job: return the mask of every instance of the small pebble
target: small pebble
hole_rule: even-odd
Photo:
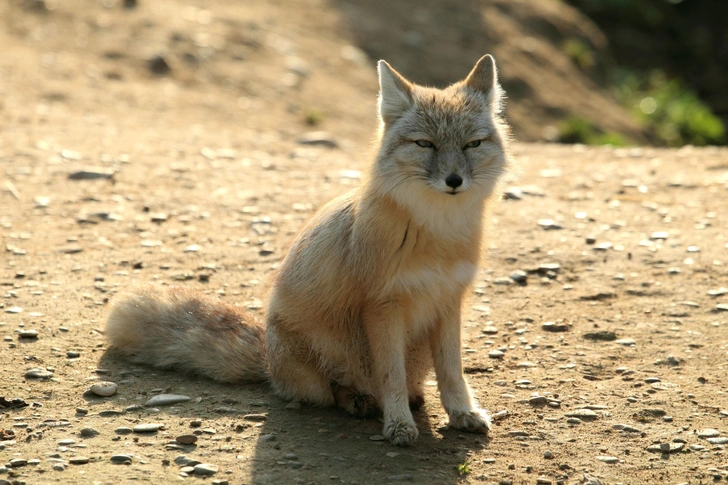
[[[194,466],[193,471],[195,475],[210,476],[214,475],[218,471],[218,467],[215,465],[206,463],[202,463]]]
[[[174,458],[175,465],[176,464],[180,466],[184,466],[187,465],[190,461],[190,459],[185,455],[178,455],[178,456]]]
[[[553,220],[549,219],[540,219],[537,224],[545,230],[558,230],[563,229],[563,226]]]
[[[504,199],[509,200],[520,200],[523,198],[523,194],[522,190],[518,187],[509,187],[504,190]]]
[[[538,271],[543,273],[546,272],[553,272],[558,273],[560,270],[560,264],[558,263],[544,263],[539,265],[538,270]]]
[[[90,459],[88,457],[82,456],[75,456],[70,458],[69,457],[68,463],[76,465],[80,465],[89,463]]]
[[[615,457],[611,456],[597,456],[597,460],[610,464],[618,463],[619,459]]]
[[[113,170],[109,170],[104,168],[89,168],[89,169],[73,172],[68,175],[69,180],[84,180],[107,179],[112,179],[115,173]]]
[[[172,70],[168,62],[163,55],[155,55],[147,61],[147,66],[150,72],[158,76],[165,76],[169,74]],[[129,3],[130,2],[125,2],[125,5]]]
[[[131,464],[132,462],[132,456],[130,455],[118,454],[111,456],[110,461],[115,464]]]
[[[53,377],[53,372],[42,368],[32,368],[25,373],[25,377],[31,379],[49,379]]]
[[[597,341],[612,341],[617,340],[617,336],[615,332],[611,331],[597,331],[595,332],[589,332],[584,334],[583,338],[590,340]]]
[[[266,420],[267,419],[267,415],[266,414],[262,414],[258,413],[260,414],[247,414],[243,416],[243,419],[248,421],[261,422]]]
[[[122,415],[124,412],[119,410],[111,409],[107,409],[99,412],[98,415],[102,417],[113,417]]]
[[[150,423],[146,424],[140,424],[133,427],[133,433],[150,433],[155,432],[161,429],[163,425],[155,423]],[[117,428],[117,434],[119,429]]]
[[[324,146],[330,148],[338,148],[339,146],[338,142],[334,139],[332,135],[327,132],[321,131],[314,132],[310,132],[303,135],[297,140],[299,144],[310,145],[315,145]]]
[[[527,272],[521,270],[517,270],[510,273],[509,278],[518,283],[523,283],[527,282],[528,275]]]
[[[723,445],[728,444],[728,438],[726,437],[712,437],[706,439],[708,442],[714,445]]]
[[[102,381],[94,384],[90,387],[90,391],[94,394],[104,397],[108,397],[112,396],[116,393],[118,389],[118,385],[116,383],[109,381]]]
[[[80,435],[83,437],[93,437],[99,435],[100,433],[99,431],[93,428],[87,427],[80,429]]]
[[[544,452],[544,458],[547,459],[552,459],[554,458],[554,454],[550,451],[548,450]]]
[[[629,425],[621,424],[615,424],[611,426],[613,429],[622,431],[630,433],[638,433],[641,431],[640,430]]]
[[[716,437],[720,435],[720,432],[716,429],[710,428],[706,428],[708,429],[703,429],[697,432],[698,437],[703,438],[707,438]]]
[[[175,440],[180,443],[185,445],[189,445],[193,444],[198,440],[197,436],[193,435],[182,435],[176,437]]]
[[[144,405],[145,407],[149,407],[169,405],[181,403],[186,402],[191,400],[191,398],[187,396],[182,395],[166,394],[159,394],[150,398]]]
[[[18,331],[18,337],[21,339],[36,339],[38,338],[38,334],[37,330],[31,329],[29,330],[22,330]]]
[[[685,445],[682,443],[663,443],[661,444],[651,445],[647,447],[647,451],[655,453],[674,453],[682,451]]]
[[[543,330],[551,332],[564,332],[570,329],[572,326],[566,323],[549,322],[545,322],[542,326]]]

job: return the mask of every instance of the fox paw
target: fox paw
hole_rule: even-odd
[[[453,411],[449,413],[449,427],[456,429],[470,432],[474,432],[486,434],[491,430],[491,419],[487,412],[478,408],[461,411]]]
[[[414,422],[403,419],[387,421],[384,426],[383,435],[393,444],[399,446],[406,446],[412,443],[418,436],[418,431]]]
[[[373,418],[382,414],[375,399],[371,396],[359,393],[355,389],[348,387],[339,387],[334,392],[336,403],[354,417],[361,418]]]

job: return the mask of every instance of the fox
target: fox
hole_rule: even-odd
[[[143,286],[112,299],[105,331],[111,347],[131,362],[195,373],[223,382],[267,382],[278,397],[319,406],[339,406],[354,416],[383,418],[383,436],[396,446],[412,445],[419,433],[412,414],[424,404],[424,382],[434,366],[441,403],[448,415],[450,428],[486,434],[491,430],[491,417],[475,400],[463,374],[461,351],[461,314],[463,302],[478,272],[490,212],[501,196],[503,180],[512,164],[509,128],[503,116],[503,92],[499,84],[495,59],[487,54],[478,61],[465,79],[442,89],[417,85],[404,77],[383,60],[378,63],[379,92],[378,101],[379,125],[371,165],[360,187],[325,204],[297,234],[271,279],[264,323],[232,304],[184,287]]]

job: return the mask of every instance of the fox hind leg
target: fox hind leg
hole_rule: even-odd
[[[275,325],[270,325],[270,319],[267,334],[267,342],[269,361],[269,368],[272,386],[276,394],[285,399],[302,401],[311,404],[324,407],[334,405],[335,401],[329,380],[324,371],[319,365],[314,352],[306,345],[302,339],[282,333]]]
[[[280,362],[274,362],[271,358],[271,380],[274,391],[282,398],[290,400],[299,400],[311,404],[324,407],[333,405],[335,401],[329,382],[312,363],[303,361],[293,361],[289,357]]]

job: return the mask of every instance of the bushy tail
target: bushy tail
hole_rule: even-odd
[[[164,368],[172,368],[204,375],[219,381],[262,381],[268,378],[264,327],[244,311],[217,299],[185,288],[168,288],[153,286],[146,286],[114,298],[107,321],[106,334],[112,346],[133,362]]]

